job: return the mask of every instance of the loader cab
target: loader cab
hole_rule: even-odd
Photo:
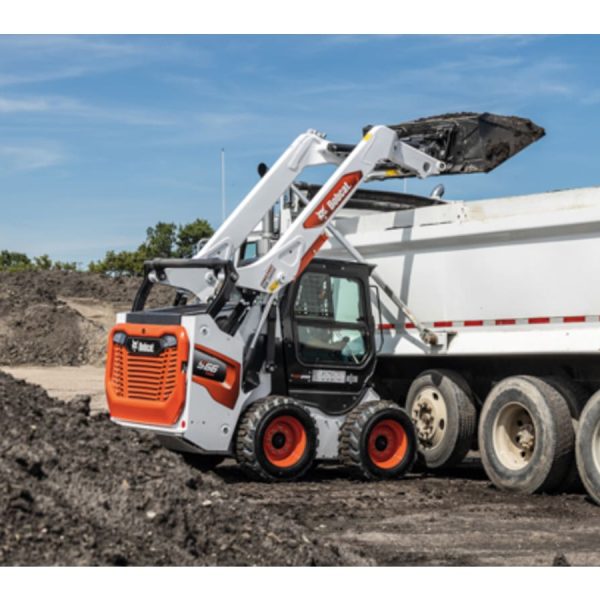
[[[285,361],[285,390],[288,395],[320,409],[327,414],[341,414],[347,412],[359,402],[373,373],[375,365],[375,354],[374,324],[371,310],[369,276],[372,269],[370,265],[331,260],[312,260],[305,271],[288,290],[281,306],[281,313],[283,337],[283,357]]]

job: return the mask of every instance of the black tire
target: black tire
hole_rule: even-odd
[[[298,402],[286,397],[272,396],[253,403],[246,411],[241,418],[236,437],[236,457],[240,466],[250,477],[266,481],[293,480],[300,478],[309,470],[315,459],[318,442],[317,427],[309,412]]]
[[[581,415],[576,440],[576,460],[580,477],[587,492],[594,501],[600,505],[600,391],[598,391],[588,401]]]
[[[217,455],[206,455],[187,452],[183,454],[184,461],[193,467],[203,472],[212,470],[224,461],[225,457]]]
[[[589,397],[589,394],[582,385],[567,377],[559,376],[552,376],[550,377],[545,377],[544,381],[550,385],[561,394],[567,403],[570,412],[575,435],[577,434],[579,419]],[[583,490],[583,484],[579,475],[578,469],[575,459],[570,465],[564,480],[556,490],[560,492],[579,492]]]
[[[463,377],[453,370],[426,370],[414,380],[409,389],[406,401],[406,409],[416,426],[419,442],[419,458],[429,470],[442,469],[456,465],[461,462],[475,443],[477,423],[477,405],[470,387]],[[424,426],[424,418],[435,414],[430,410],[435,408],[435,402],[442,402],[445,407],[445,418],[434,419],[433,424],[429,427]]]
[[[574,457],[574,433],[567,401],[554,388],[539,378],[527,376],[517,376],[504,379],[492,389],[483,406],[479,424],[479,447],[484,468],[488,476],[495,486],[504,490],[527,494],[556,491],[564,481]]]
[[[373,401],[358,406],[347,417],[340,431],[339,442],[339,455],[341,463],[350,468],[354,475],[364,479],[397,479],[406,474],[415,463],[417,452],[417,442],[416,431],[408,414],[395,403],[387,401]],[[383,447],[377,447],[380,442]]]

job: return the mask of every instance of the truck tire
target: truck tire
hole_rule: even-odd
[[[452,370],[426,370],[414,380],[409,389],[406,401],[406,409],[415,425],[419,442],[419,458],[428,469],[440,469],[450,467],[460,463],[472,447],[476,437],[477,417],[477,407],[472,391],[462,376]]]
[[[408,472],[415,462],[417,453],[417,441],[416,432],[408,414],[395,403],[387,401],[375,401],[362,404],[349,413],[340,431],[339,442],[339,460],[360,478],[369,480],[378,479],[398,479]]]
[[[567,377],[559,376],[552,376],[550,377],[545,377],[544,381],[549,384],[561,394],[566,401],[570,412],[575,435],[577,434],[579,419],[589,397],[589,394],[582,385]],[[572,461],[564,480],[556,490],[560,492],[578,492],[583,490],[583,485],[579,475],[576,461]]]
[[[574,433],[567,401],[551,386],[540,378],[528,376],[513,376],[500,381],[490,392],[483,406],[479,424],[479,447],[484,468],[492,483],[500,489],[527,494],[556,491],[564,481],[574,457]]]
[[[577,434],[576,447],[576,460],[580,476],[584,486],[591,498],[600,506],[600,391],[598,391],[588,401],[581,415]]]
[[[298,479],[309,470],[315,459],[318,441],[316,424],[308,411],[298,402],[289,398],[277,396],[271,396],[253,403],[241,417],[236,437],[236,458],[242,469],[253,478],[266,481],[289,480]]]

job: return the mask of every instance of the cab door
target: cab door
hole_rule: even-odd
[[[337,261],[313,260],[297,282],[290,288],[282,305],[283,342],[285,357],[288,394],[320,409],[329,414],[340,414],[348,411],[359,402],[375,367],[374,326],[369,297],[370,293],[368,278],[371,269],[369,265]]]

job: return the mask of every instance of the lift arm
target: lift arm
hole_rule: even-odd
[[[361,141],[349,151],[326,141],[323,135],[311,129],[296,139],[196,255],[193,259],[233,261],[236,252],[264,216],[292,184],[305,167],[326,164],[339,165],[335,172],[271,249],[256,262],[238,269],[238,286],[271,295],[295,279],[305,268],[328,238],[324,230],[336,213],[346,204],[361,182],[369,179],[391,165],[412,172],[421,178],[442,173],[447,164],[398,139],[397,133],[386,126],[376,126],[366,133]],[[188,290],[205,302],[219,286],[218,275],[209,270],[192,275],[176,267],[167,267],[160,274],[161,280],[173,286]]]
[[[384,126],[378,126],[371,129],[351,152],[268,253],[255,262],[238,270],[240,286],[271,294],[292,281],[302,272],[328,238],[326,228],[336,213],[346,204],[361,182],[376,172],[382,163],[392,163],[406,169],[410,169],[420,177],[440,174],[445,168],[445,164],[399,140],[396,132]],[[265,174],[265,179],[279,168],[279,161]],[[272,196],[271,206],[277,196]],[[287,187],[291,185],[292,181],[287,181]]]

